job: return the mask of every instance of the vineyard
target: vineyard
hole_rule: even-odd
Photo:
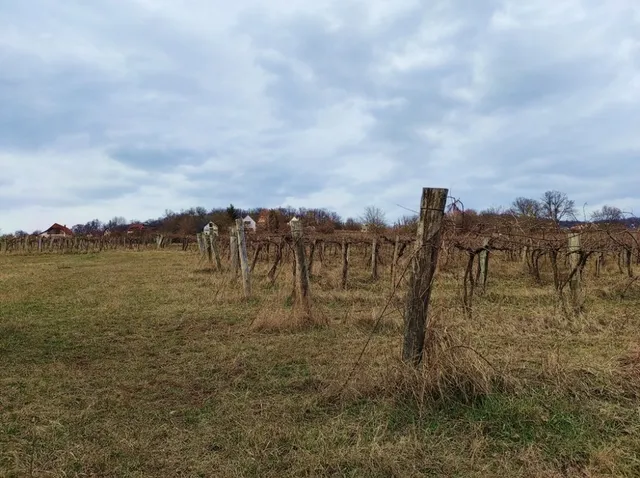
[[[459,269],[464,274],[461,288],[464,308],[471,315],[473,295],[486,292],[491,260],[521,264],[537,285],[552,284],[562,305],[565,291],[569,285],[572,307],[576,313],[582,310],[585,298],[582,290],[583,274],[591,272],[594,279],[598,278],[606,265],[613,263],[618,269],[623,297],[636,281],[632,266],[640,264],[640,232],[620,226],[590,225],[565,230],[539,221],[502,220],[491,223],[467,224],[463,213],[455,218],[445,217],[442,223],[442,237],[439,247],[438,268],[448,270]],[[236,278],[241,270],[242,252],[247,255],[249,274],[253,272],[258,263],[270,264],[266,277],[272,283],[276,280],[278,269],[290,264],[295,267],[294,247],[295,241],[292,234],[268,234],[243,231],[244,250],[238,248],[238,228],[243,229],[242,222],[226,233],[182,235],[152,234],[117,234],[99,237],[84,236],[54,237],[29,236],[6,238],[0,241],[0,254],[94,253],[119,250],[143,251],[148,250],[166,251],[178,249],[187,253],[198,252],[203,261],[208,261],[214,273],[230,272]],[[303,229],[301,240],[304,245],[304,258],[309,276],[313,276],[314,267],[322,269],[327,261],[334,262],[336,258],[342,263],[339,287],[346,290],[349,286],[349,264],[351,256],[361,256],[367,260],[371,281],[384,280],[384,268],[390,289],[397,289],[396,278],[406,279],[397,272],[407,269],[416,235],[385,230],[375,234],[352,232],[337,232],[330,234],[305,233]]]
[[[547,222],[510,218],[482,222],[423,205],[424,214],[415,229],[320,234],[293,220],[287,232],[266,233],[244,230],[241,220],[232,229],[187,235],[128,235],[56,237],[28,236],[0,240],[0,476],[639,476],[640,420],[636,408],[640,395],[639,232],[616,225],[590,225],[565,230]]]

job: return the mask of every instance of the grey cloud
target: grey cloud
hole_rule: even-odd
[[[109,189],[78,192],[76,204],[148,195],[148,188],[157,187],[181,204],[189,198],[209,207],[231,203],[244,205],[281,204],[285,198],[322,198],[325,191],[347,191],[343,199],[352,210],[376,201],[393,210],[395,203],[415,204],[419,185],[451,186],[470,208],[509,203],[515,194],[537,195],[550,187],[566,188],[577,200],[593,203],[619,198],[639,198],[631,178],[637,175],[640,144],[634,126],[640,122],[638,86],[640,55],[633,47],[639,21],[617,4],[584,4],[585,18],[555,15],[551,1],[538,0],[531,9],[500,26],[496,22],[495,11],[518,12],[519,2],[469,0],[420,2],[374,24],[366,16],[374,2],[330,3],[307,7],[301,2],[281,13],[281,5],[256,1],[230,7],[196,0],[185,10],[161,3],[127,2],[121,6],[37,0],[39,8],[6,1],[0,27],[0,161],[12,161],[13,153],[40,155],[44,171],[47,149],[81,160],[86,149],[119,161],[128,172]],[[38,203],[5,197],[3,213]],[[230,167],[208,170],[205,161],[213,158]],[[353,180],[353,168],[362,168],[363,181]],[[203,19],[216,10],[210,29]],[[158,204],[158,213],[177,206]],[[143,172],[140,186],[131,180]],[[378,162],[367,167],[366,157]]]
[[[207,157],[216,156],[213,152],[191,150],[176,148],[164,148],[144,146],[126,145],[128,146],[119,146],[107,151],[109,155],[120,162],[140,169],[151,170],[172,170],[178,164],[196,164],[200,163]]]

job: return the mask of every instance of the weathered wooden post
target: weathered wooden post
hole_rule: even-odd
[[[633,251],[632,246],[627,246],[624,253],[625,255],[624,261],[628,277],[632,278],[634,277],[632,265],[632,261]]]
[[[235,226],[229,227],[230,241],[230,256],[231,270],[234,276],[237,277],[240,268],[239,261],[239,252],[237,231]]]
[[[391,287],[395,289],[397,263],[399,259],[399,254],[400,238],[399,234],[396,234],[394,248],[391,265]]]
[[[289,223],[292,233],[296,267],[295,276],[295,304],[301,307],[304,313],[310,315],[310,301],[309,278],[306,260],[302,225],[299,219],[293,218]]]
[[[347,286],[348,273],[349,259],[349,244],[345,238],[343,238],[342,243],[342,265],[341,288],[346,290]]]
[[[248,254],[247,256],[246,239],[244,229],[244,224],[242,219],[237,219],[236,222],[237,237],[242,275],[243,287],[245,297],[247,298],[251,296],[251,285],[249,265]]]
[[[425,333],[428,316],[428,309],[440,245],[442,229],[442,222],[448,194],[448,189],[438,188],[423,188],[417,234],[411,265],[409,280],[409,288],[406,301],[404,320],[405,325],[402,358],[404,362],[411,363],[415,366],[419,365],[422,359],[424,347]]]
[[[207,247],[204,234],[202,233],[196,233],[196,239],[198,246],[199,251],[202,256],[206,255],[207,250],[206,252]]]
[[[484,293],[486,290],[486,285],[488,276],[489,258],[489,247],[490,239],[486,237],[483,241],[483,249],[479,253],[479,274],[477,284],[481,293]]]
[[[372,240],[371,257],[371,272],[372,280],[377,281],[379,276],[378,275],[378,239],[375,235]]]
[[[581,254],[581,246],[580,233],[570,233],[568,236],[568,252],[571,276],[569,282],[571,298],[571,304],[573,308],[574,314],[578,315],[582,312],[584,303],[584,298],[582,290],[582,277]]]
[[[324,240],[323,239],[320,243],[319,255],[320,269],[321,270],[325,269],[324,268],[325,254],[326,249],[326,245]]]
[[[221,261],[220,254],[218,246],[219,228],[215,223],[211,222],[209,224],[209,235],[208,240],[209,246],[208,246],[214,259],[216,264],[217,270],[222,270],[222,266]]]

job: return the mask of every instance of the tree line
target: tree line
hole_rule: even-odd
[[[287,230],[287,224],[294,217],[301,219],[306,226],[314,227],[318,233],[330,233],[336,230],[364,230],[372,232],[384,230],[391,227],[401,232],[414,232],[418,216],[417,211],[412,214],[402,216],[392,223],[387,220],[385,212],[376,206],[367,206],[361,215],[343,220],[339,214],[324,208],[300,208],[284,207],[268,209],[262,208],[240,209],[231,204],[227,207],[208,209],[204,207],[195,207],[177,212],[166,210],[162,216],[144,221],[130,220],[117,216],[105,222],[95,219],[83,224],[76,224],[70,228],[76,235],[99,235],[107,231],[118,233],[126,231],[132,224],[142,224],[145,229],[165,234],[192,234],[201,230],[209,222],[213,221],[223,230],[234,224],[236,219],[243,218],[248,215],[257,221],[263,211],[267,211],[266,223],[261,228],[270,232],[281,232]],[[556,190],[550,190],[543,193],[540,198],[518,197],[513,200],[509,207],[495,206],[480,211],[458,208],[455,202],[451,203],[448,209],[449,213],[461,212],[471,220],[500,216],[521,217],[551,221],[557,225],[569,225],[589,221],[596,223],[619,223],[634,227],[640,224],[640,219],[634,217],[615,206],[605,205],[590,214],[588,219],[578,220],[578,211],[574,200],[570,199],[567,194]],[[12,235],[19,236],[28,235],[26,231],[17,231]],[[38,234],[42,231],[35,231],[31,234]]]

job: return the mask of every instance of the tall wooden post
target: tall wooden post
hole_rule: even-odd
[[[289,223],[292,231],[296,270],[295,277],[295,303],[301,307],[305,314],[309,315],[310,309],[309,275],[306,262],[305,251],[303,236],[303,228],[299,219],[294,218]]]
[[[570,233],[568,237],[568,246],[570,270],[573,275],[571,277],[569,283],[571,298],[571,303],[575,314],[578,314],[582,312],[584,301],[584,297],[582,291],[582,267],[580,266],[581,254],[581,248],[580,233]]]
[[[391,265],[391,287],[395,289],[396,276],[396,272],[399,253],[400,239],[399,234],[396,234],[394,248]]]
[[[239,254],[238,239],[236,227],[229,227],[230,241],[230,256],[231,270],[234,276],[237,277],[239,270]]]
[[[342,243],[342,265],[341,288],[346,290],[347,286],[348,273],[349,259],[349,244],[344,237]]]
[[[372,240],[371,263],[371,272],[372,280],[378,280],[378,239],[375,235]]]
[[[209,222],[209,231],[207,248],[215,261],[216,265],[218,271],[222,270],[222,266],[221,261],[220,254],[218,246],[219,228],[213,222]]]
[[[246,240],[244,228],[244,224],[242,219],[236,219],[237,241],[238,242],[239,254],[242,276],[244,294],[246,298],[251,297],[251,286],[249,264],[246,245]]]
[[[415,366],[419,365],[423,356],[425,333],[428,316],[428,309],[440,245],[442,229],[442,222],[448,194],[448,189],[440,188],[423,188],[420,209],[420,215],[409,277],[409,288],[406,301],[404,320],[405,325],[402,358],[404,362],[411,363]]]
[[[627,246],[629,247],[626,247],[624,252],[625,256],[624,263],[625,261],[625,265],[627,272],[627,274],[629,278],[633,278],[634,277],[632,265],[632,257],[633,253],[632,246]]]

